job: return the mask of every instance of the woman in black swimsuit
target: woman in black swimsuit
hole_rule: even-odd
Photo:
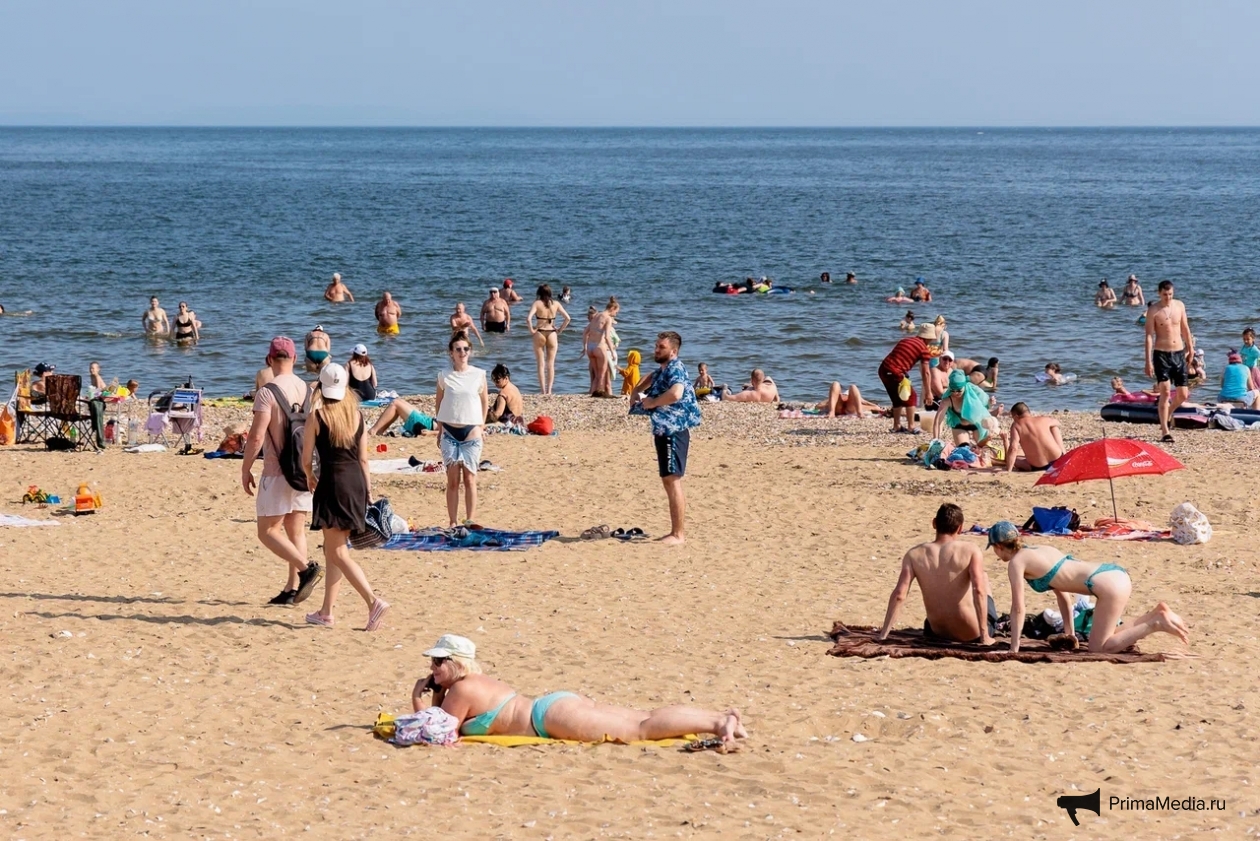
[[[187,303],[180,301],[179,306],[179,311],[173,323],[173,337],[175,342],[180,345],[193,344],[199,342],[199,326],[194,313],[189,310]]]
[[[349,388],[355,391],[361,401],[375,400],[378,386],[376,371],[368,355],[367,347],[361,343],[355,345],[352,349],[352,356],[347,364]]]

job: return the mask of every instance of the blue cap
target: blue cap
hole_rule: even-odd
[[[992,546],[996,543],[1006,543],[1014,541],[1020,537],[1020,532],[1017,526],[1012,522],[1003,520],[995,523],[990,528],[988,532],[988,540],[986,544],[986,549]]]

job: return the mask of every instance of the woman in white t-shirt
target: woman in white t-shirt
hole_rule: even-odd
[[[465,332],[457,332],[448,343],[452,367],[441,373],[437,381],[435,430],[447,477],[446,498],[450,527],[457,526],[461,480],[464,488],[466,524],[473,524],[477,500],[476,477],[482,449],[482,428],[489,408],[486,370],[468,365],[472,347]]]

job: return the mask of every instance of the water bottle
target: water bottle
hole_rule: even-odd
[[[130,418],[128,422],[126,444],[133,445],[139,442],[139,421],[135,418]]]

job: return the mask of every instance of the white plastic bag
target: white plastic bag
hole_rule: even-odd
[[[1212,528],[1208,519],[1205,515],[1189,502],[1185,502],[1174,508],[1170,516],[1170,522],[1174,541],[1182,545],[1206,544],[1212,538]]]

